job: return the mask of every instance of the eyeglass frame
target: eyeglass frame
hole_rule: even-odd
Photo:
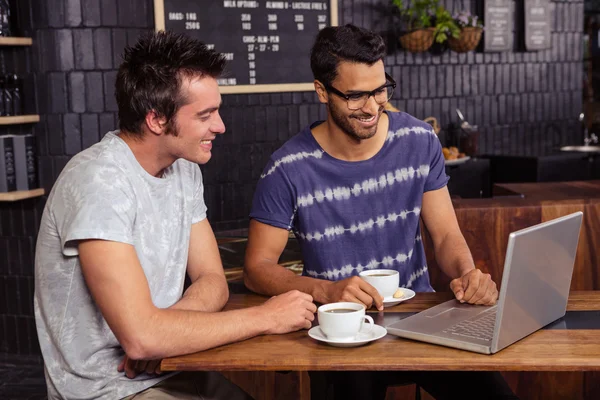
[[[325,89],[330,92],[346,100],[347,108],[353,111],[357,110],[363,107],[368,102],[370,97],[375,98],[376,93],[384,88],[393,87],[392,94],[387,98],[386,102],[390,100],[394,92],[397,85],[394,79],[387,73],[385,73],[386,80],[385,84],[371,91],[358,91],[349,95],[345,94],[332,86],[333,85],[324,84]],[[362,106],[355,109],[350,108],[348,104],[350,97],[358,95],[364,95],[367,94],[368,96],[365,102]],[[380,103],[376,103],[381,105],[386,103]]]

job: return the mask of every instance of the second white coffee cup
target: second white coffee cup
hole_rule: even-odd
[[[352,341],[363,328],[364,321],[367,320],[370,326],[362,331],[369,332],[373,327],[374,323],[373,318],[365,314],[365,307],[361,304],[350,302],[339,302],[322,305],[318,309],[318,320],[320,329],[328,339],[342,341]]]
[[[360,272],[359,276],[372,286],[376,288],[380,295],[386,298],[394,295],[399,286],[399,275],[398,271],[389,269],[377,269],[375,270],[368,270]]]

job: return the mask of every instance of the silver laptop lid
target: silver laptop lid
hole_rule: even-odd
[[[555,320],[565,315],[583,213],[577,212],[572,214],[530,227],[510,234],[505,261],[496,321],[496,331],[493,337],[491,349],[493,353],[500,350]]]

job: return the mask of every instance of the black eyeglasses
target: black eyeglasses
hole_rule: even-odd
[[[346,100],[348,109],[353,110],[358,110],[365,106],[371,96],[373,97],[378,104],[383,105],[392,98],[396,85],[396,83],[393,78],[386,73],[385,75],[387,83],[371,91],[356,92],[349,94],[345,94],[330,85],[324,85],[328,92],[330,92]]]

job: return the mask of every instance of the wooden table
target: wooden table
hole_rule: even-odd
[[[565,330],[541,330],[494,355],[484,355],[403,339],[389,335],[378,341],[357,348],[336,348],[318,342],[310,338],[305,330],[283,335],[267,335],[193,354],[163,360],[161,366],[163,370],[259,371],[378,370],[483,370],[508,371],[600,371],[600,330]],[[380,313],[370,313],[377,324],[384,325],[400,318],[401,313],[420,311],[451,298],[451,293],[419,293],[415,298]],[[568,305],[568,311],[600,310],[600,291],[572,292]],[[232,295],[225,309],[237,309],[261,304],[266,298],[253,294]]]

